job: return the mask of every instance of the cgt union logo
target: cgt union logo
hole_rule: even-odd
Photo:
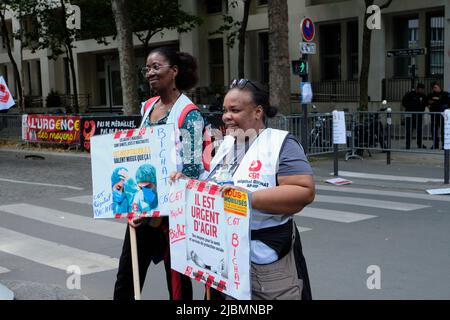
[[[259,173],[260,169],[261,171],[262,164],[260,160],[253,160],[249,168],[249,177],[253,179],[259,179],[260,174]]]

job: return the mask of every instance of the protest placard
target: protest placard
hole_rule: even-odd
[[[166,208],[169,201],[169,176],[171,172],[176,171],[174,128],[173,124],[168,124],[149,128],[133,129],[125,131],[121,131],[111,134],[95,136],[91,137],[91,157],[93,192],[93,202],[94,218],[146,217],[167,216],[169,210],[160,210],[160,208]]]
[[[234,298],[246,300],[251,298],[250,271],[250,241],[249,236],[250,198],[247,193],[235,190],[231,190],[222,197],[217,186],[194,180],[180,180],[173,184],[169,195],[170,203],[169,232],[171,260],[171,268]]]

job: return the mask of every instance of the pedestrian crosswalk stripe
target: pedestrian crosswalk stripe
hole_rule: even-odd
[[[442,183],[444,179],[428,178],[419,177],[399,176],[390,175],[376,174],[365,173],[359,172],[339,171],[339,175],[343,177],[359,178],[370,179],[390,181],[402,181],[406,182],[425,183],[433,182],[436,183]],[[330,173],[330,175],[332,174],[334,173]]]
[[[298,215],[298,217],[304,217],[313,218],[332,221],[346,223],[351,223],[369,219],[377,217],[378,216],[363,214],[355,213],[333,210],[322,209],[318,208],[306,207]]]
[[[34,182],[28,181],[14,180],[12,179],[0,178],[0,181],[13,183],[22,184],[34,185],[50,187],[61,188],[66,188],[80,191],[85,189],[82,188],[73,186],[65,185],[52,184],[46,183]]]
[[[6,268],[0,266],[0,274],[5,273],[6,273],[10,272],[10,270]]]
[[[361,194],[367,194],[373,196],[380,196],[397,197],[414,199],[415,200],[420,199],[433,201],[434,200],[441,201],[450,202],[450,197],[446,196],[433,195],[418,193],[411,192],[391,191],[371,189],[368,189],[356,187],[332,186],[316,184],[316,190],[328,191],[348,193]]]
[[[310,228],[302,227],[301,226],[297,226],[297,228],[300,233],[303,232],[309,231],[313,229]]]
[[[82,204],[85,204],[92,205],[92,195],[87,195],[83,196],[79,196],[67,198],[61,199],[64,200],[74,202]]]
[[[409,203],[379,200],[357,198],[355,197],[336,196],[320,195],[320,194],[315,197],[314,203],[322,202],[329,203],[349,204],[350,205],[369,207],[401,211],[409,211],[421,209],[431,207],[429,206]]]
[[[50,224],[91,233],[116,239],[123,240],[125,233],[125,227],[122,223],[118,223],[113,221],[100,220],[89,217],[82,216],[66,212],[28,204],[12,204],[8,205],[0,206],[0,211],[6,212],[11,214],[29,219],[33,219]]]
[[[41,239],[0,227],[0,251],[26,259],[34,262],[66,271],[68,267],[74,265],[79,267],[82,275],[84,275],[116,269],[118,265],[118,259],[103,255],[82,250],[53,242]]]

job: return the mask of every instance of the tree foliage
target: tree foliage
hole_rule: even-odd
[[[147,54],[150,41],[155,35],[166,30],[176,30],[180,33],[188,32],[202,23],[202,19],[196,16],[188,14],[180,8],[178,1],[168,0],[135,0],[127,2],[131,26],[134,33],[143,45]],[[71,3],[79,5],[82,13],[82,27],[80,35],[80,39],[96,39],[99,43],[108,44],[107,36],[111,36],[115,38],[117,34],[111,7],[111,0],[75,0]]]

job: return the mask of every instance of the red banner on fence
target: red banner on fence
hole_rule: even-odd
[[[81,116],[58,116],[36,115],[29,115],[23,115],[22,120],[22,140],[30,142],[52,142],[72,144],[76,144],[80,143],[80,128]]]

